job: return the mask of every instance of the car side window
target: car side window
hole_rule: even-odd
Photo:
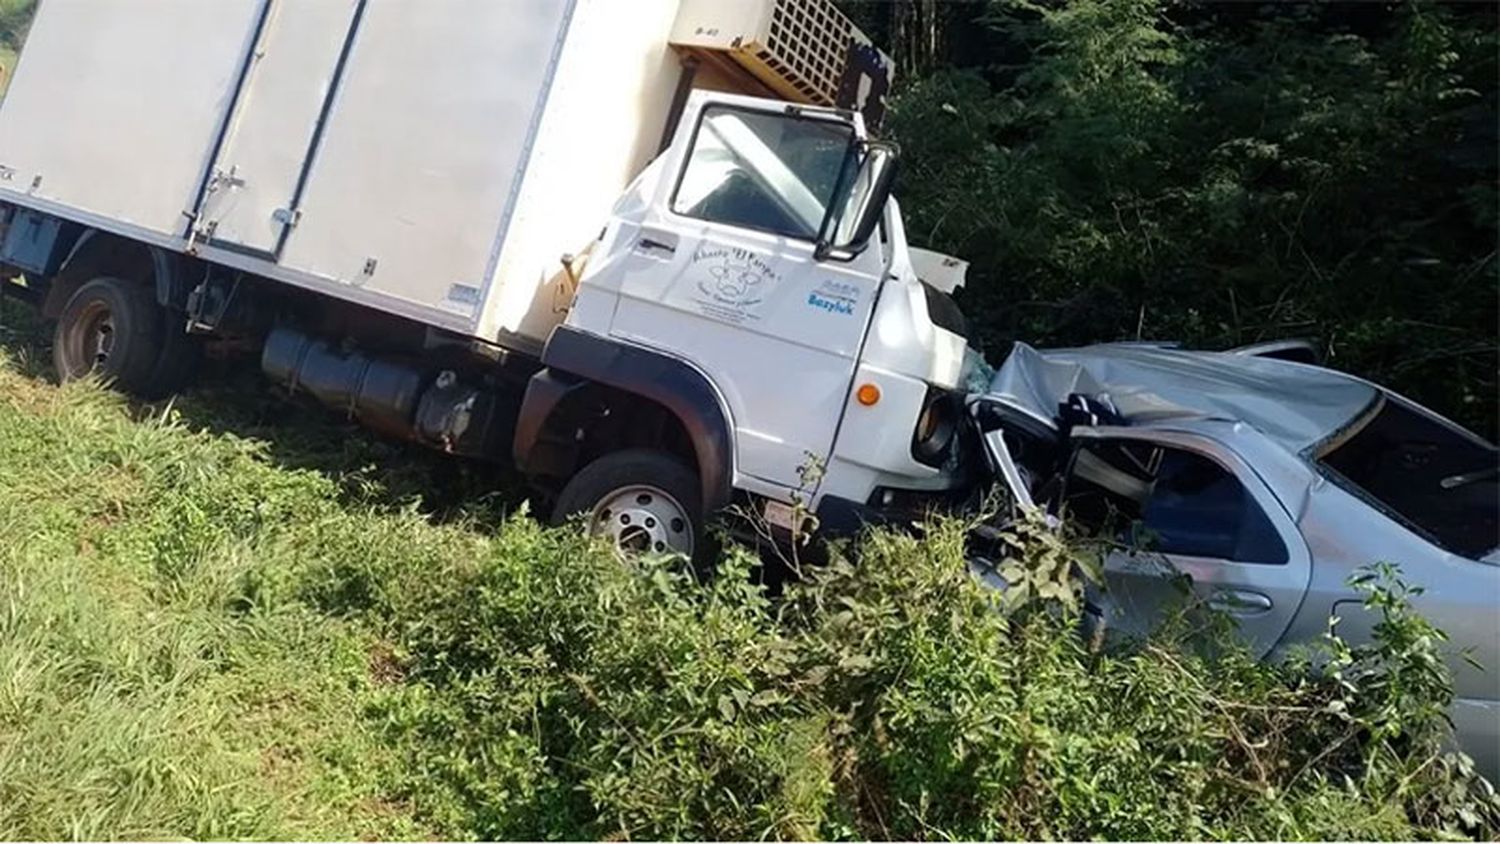
[[[1149,443],[1120,440],[1083,443],[1074,458],[1067,489],[1067,509],[1082,524],[1148,551],[1250,563],[1283,564],[1288,560],[1287,547],[1258,501],[1233,473],[1209,457],[1191,451]]]

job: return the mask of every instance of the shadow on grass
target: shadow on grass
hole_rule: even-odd
[[[291,397],[260,374],[254,355],[208,356],[193,388],[165,402],[130,402],[131,411],[139,418],[158,416],[170,408],[188,428],[263,442],[268,458],[283,468],[316,471],[337,481],[348,504],[393,509],[413,506],[436,522],[469,520],[482,524],[496,524],[528,497],[523,480],[507,467],[451,457],[414,444],[383,438],[305,397]],[[56,383],[51,357],[50,325],[25,303],[8,298],[0,301],[0,347],[10,359],[12,367],[28,378]]]

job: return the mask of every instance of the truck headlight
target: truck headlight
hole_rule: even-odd
[[[929,392],[915,429],[912,446],[913,457],[925,465],[937,467],[943,464],[955,439],[957,431],[957,409],[954,397],[945,391],[933,387]]]

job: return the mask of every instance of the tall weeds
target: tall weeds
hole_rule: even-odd
[[[1261,666],[1219,634],[1188,636],[1178,624],[1145,641],[1097,649],[1079,635],[1066,547],[1023,526],[1002,569],[1033,592],[1019,601],[982,586],[965,564],[963,525],[940,522],[920,538],[875,533],[773,599],[748,577],[756,560],[731,548],[706,587],[670,559],[624,565],[574,532],[544,529],[522,512],[496,521],[427,519],[418,508],[350,497],[328,473],[284,467],[262,443],[187,427],[170,409],[134,407],[88,383],[57,389],[17,372],[22,345],[0,369],[0,837],[947,838],[1394,838],[1497,834],[1495,799],[1442,745],[1450,686],[1434,650],[1437,633],[1409,612],[1391,571],[1372,572],[1367,588],[1384,620],[1371,647],[1331,646],[1315,660]]]

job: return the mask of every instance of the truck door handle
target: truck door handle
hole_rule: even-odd
[[[676,247],[671,244],[649,238],[642,237],[636,244],[639,249],[661,251],[675,255]]]
[[[1258,592],[1239,590],[1222,590],[1214,593],[1209,602],[1210,608],[1235,615],[1248,616],[1260,615],[1270,611],[1273,607],[1273,601],[1267,596]]]

